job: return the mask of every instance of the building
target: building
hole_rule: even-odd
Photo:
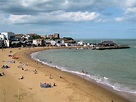
[[[2,32],[0,38],[1,36],[3,40],[11,40],[15,39],[15,34],[12,32]]]
[[[10,47],[10,42],[14,40],[15,38],[15,34],[12,32],[4,32],[0,33],[0,39],[4,41],[4,46],[6,47]]]
[[[0,40],[3,40],[7,38],[3,35],[2,36],[0,32]]]
[[[36,46],[45,46],[46,44],[46,42],[42,39],[33,39],[33,40],[32,44]]]
[[[54,39],[60,39],[59,33],[54,33]]]
[[[4,42],[4,40],[0,40],[0,48],[1,48],[5,47]]]
[[[17,40],[21,40],[24,35],[25,34],[15,34],[16,41]]]
[[[47,39],[47,35],[41,35],[42,38]]]
[[[51,34],[49,35],[48,36],[49,39],[53,39],[55,37]]]
[[[115,42],[111,41],[104,41],[102,42],[97,45],[106,46],[117,46],[117,44]]]

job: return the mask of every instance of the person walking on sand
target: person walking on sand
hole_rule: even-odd
[[[52,79],[52,77],[50,73],[49,79]]]

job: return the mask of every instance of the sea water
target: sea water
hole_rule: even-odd
[[[56,68],[73,73],[74,73],[88,80],[92,80],[92,79],[97,83],[107,86],[119,92],[125,93],[129,94],[127,95],[128,97],[130,96],[133,101],[134,102],[136,102],[135,100],[136,94],[136,42],[135,38],[134,40],[130,39],[132,40],[113,40],[118,44],[127,44],[132,48],[128,49],[121,49],[105,50],[101,50],[81,49],[62,49],[48,50],[35,53],[32,54],[32,57],[35,59],[53,67]],[[86,40],[86,42],[96,43],[101,41],[99,40]]]

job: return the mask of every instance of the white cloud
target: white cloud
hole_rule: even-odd
[[[136,22],[136,15],[128,15],[130,16],[126,15],[124,16],[115,18],[116,21],[121,22],[132,22],[132,23]]]
[[[60,13],[60,18],[69,20],[70,21],[78,21],[76,22],[81,21],[92,21],[96,19],[96,18],[100,15],[94,12],[82,12],[78,11],[80,12],[68,12],[61,14]]]
[[[122,8],[123,12],[122,11],[122,16],[118,17],[115,18],[115,21],[122,22],[136,22],[136,0],[122,0],[118,1],[119,4],[118,5]],[[115,0],[116,2],[117,4],[117,0]]]
[[[126,7],[132,7],[136,6],[136,0],[127,0],[124,2]]]
[[[10,23],[15,23],[13,24],[20,23],[37,23],[41,24],[39,23],[44,23],[46,24],[48,22],[61,22],[59,23],[63,22],[61,23],[66,22],[75,22],[90,21],[96,21],[100,15],[98,13],[92,12],[79,12],[81,11],[77,12],[69,12],[59,11],[55,11],[53,12],[45,13],[41,13],[37,15],[32,16],[34,15],[10,15],[7,21]]]
[[[124,21],[124,18],[122,17],[121,17],[114,18],[116,19],[114,20],[119,22]]]
[[[125,14],[136,14],[136,7],[132,8],[127,8],[125,12]]]
[[[31,17],[29,16],[31,15],[13,15],[11,14],[7,20],[7,22],[12,23],[23,23],[28,22],[26,20]]]
[[[5,1],[0,1],[0,12],[4,13],[10,16],[8,20],[9,21],[12,23],[38,23],[39,20],[39,23],[44,22],[42,23],[49,22],[70,22],[89,21],[95,21],[99,22],[108,21],[104,19],[108,19],[106,18],[110,17],[110,19],[115,19],[115,15],[114,18],[112,15],[115,13],[114,8],[116,10],[120,9],[121,13],[116,15],[121,15],[120,17],[116,17],[116,21],[121,21],[128,20],[128,18],[133,20],[136,13],[136,0],[77,0],[52,0],[8,0],[3,0]],[[112,8],[108,10],[107,9],[107,8]],[[106,15],[106,14],[110,14],[111,15]],[[119,19],[123,19],[124,20],[119,20]]]

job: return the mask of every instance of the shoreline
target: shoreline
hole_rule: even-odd
[[[30,54],[34,52],[38,52],[38,51],[56,48],[54,47],[49,47],[47,48],[37,48],[31,49],[21,48],[21,50],[15,52],[15,56],[19,56],[19,59],[16,60],[16,64],[18,65],[20,61],[26,64],[27,62],[28,64],[29,65],[24,67],[26,70],[26,68],[30,70],[30,71],[31,72],[25,72],[20,69],[16,68],[10,68],[10,70],[12,71],[9,71],[9,69],[6,70],[6,75],[4,76],[6,81],[8,76],[7,74],[11,74],[10,76],[12,76],[14,81],[22,88],[22,85],[27,94],[29,91],[29,94],[36,93],[37,97],[36,99],[41,101],[39,102],[44,102],[45,99],[49,101],[49,102],[53,102],[57,99],[58,102],[80,102],[78,101],[85,102],[112,102],[113,99],[113,102],[129,102],[128,100],[99,86],[94,83],[88,81],[76,75],[66,72],[59,70],[55,68],[52,68],[39,62],[38,63],[30,57]],[[51,84],[55,82],[57,86],[49,89],[44,89],[40,88],[39,83],[45,81],[50,82]],[[24,75],[24,79],[22,80],[21,81],[16,79],[17,74],[21,75],[22,74]],[[39,72],[36,74],[35,74],[32,72],[31,71],[37,69],[36,70]],[[49,79],[50,74],[52,75],[53,79]],[[48,90],[48,93],[50,94],[47,94],[46,90]],[[16,50],[18,48],[16,48],[12,50]],[[5,49],[9,51],[11,49]],[[59,77],[61,74],[62,78]],[[0,84],[0,87],[4,87],[5,86],[1,86]],[[14,71],[14,73],[10,72]],[[12,66],[15,67],[16,65]],[[13,84],[14,86],[14,83],[10,83]],[[27,99],[30,100],[30,98]]]
[[[96,79],[94,79],[90,77],[88,77],[89,74],[84,73],[76,71],[75,71],[64,69],[60,67],[49,62],[50,63],[47,63],[43,61],[43,62],[39,60],[34,57],[36,53],[42,52],[40,50],[39,52],[35,52],[31,54],[31,58],[34,60],[39,61],[39,62],[44,64],[50,67],[55,68],[61,71],[67,72],[71,74],[73,74],[79,77],[84,79],[85,80],[90,81],[92,83],[96,84],[101,87],[113,93],[125,98],[129,100],[134,101],[136,100],[135,95],[134,93],[131,93],[124,91],[117,90],[112,87],[115,87],[110,85],[97,82]]]

